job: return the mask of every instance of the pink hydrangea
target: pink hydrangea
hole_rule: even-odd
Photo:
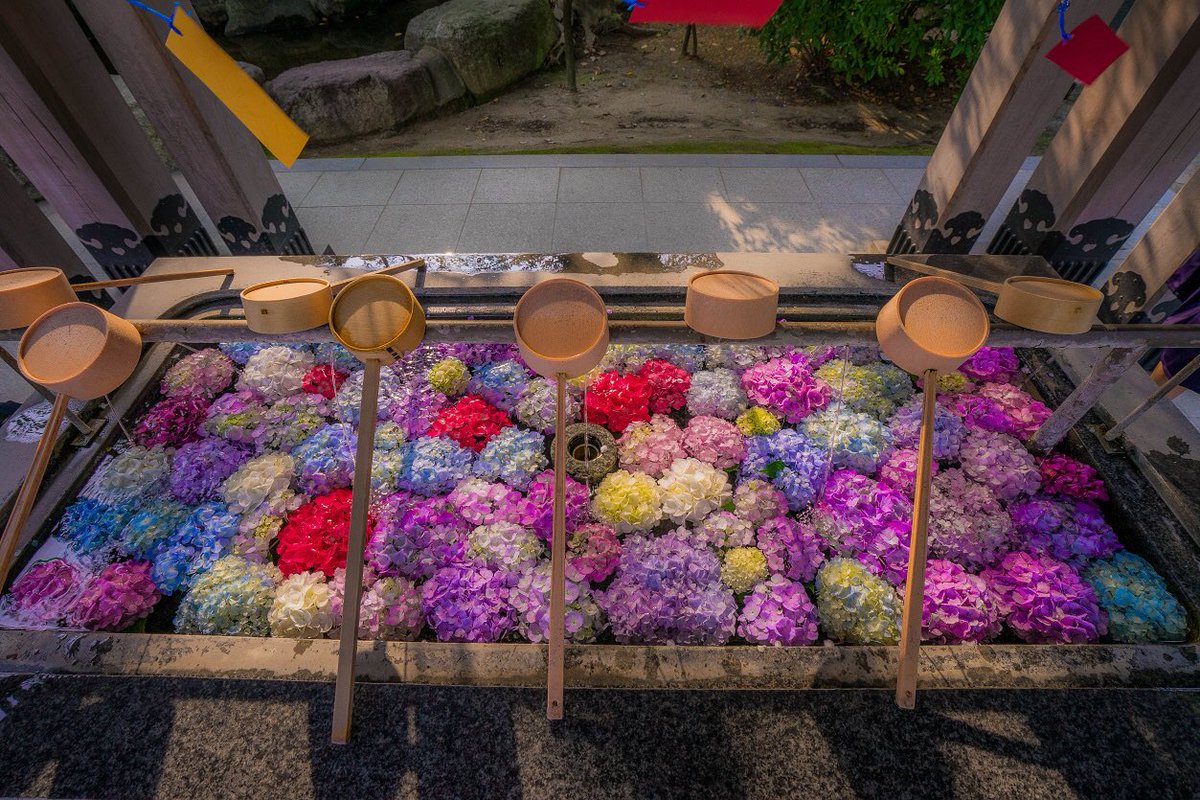
[[[1093,467],[1060,453],[1051,453],[1039,461],[1039,468],[1043,491],[1048,494],[1063,495],[1082,500],[1109,500],[1109,495],[1102,481]]]
[[[757,546],[766,556],[768,568],[771,573],[781,574],[790,579],[808,582],[814,579],[818,570],[825,559],[824,542],[820,534],[811,526],[787,516],[777,516],[764,522],[758,527],[756,535]]]
[[[983,346],[959,367],[959,371],[970,378],[983,382],[1010,383],[1020,370],[1020,364],[1014,350],[1010,348],[999,348]]]
[[[1018,440],[1006,434],[976,430],[968,433],[960,449],[959,458],[964,473],[972,479],[987,486],[1003,501],[1012,501],[1022,496],[1036,492],[1040,484],[1040,475],[1035,460]]]
[[[814,375],[809,367],[807,359],[799,352],[788,358],[777,358],[751,367],[741,374],[742,386],[749,401],[769,409],[793,424],[799,422],[813,412],[825,407],[829,402],[832,392],[827,383]]]
[[[587,523],[576,528],[568,538],[568,563],[582,578],[593,583],[600,583],[610,577],[618,565],[622,549],[621,542],[613,528],[600,523]]]
[[[788,510],[787,497],[768,481],[756,478],[752,478],[740,482],[734,492],[733,499],[736,514],[751,524],[758,524],[774,517],[786,514]]]
[[[819,638],[816,608],[800,583],[788,580],[780,575],[776,575],[755,586],[751,593],[746,595],[738,621],[737,634],[748,642],[755,644],[794,646],[814,644]]]
[[[11,586],[3,608],[23,624],[34,626],[53,625],[63,618],[84,587],[85,575],[73,564],[61,557],[32,564]]]
[[[929,548],[933,555],[954,561],[971,570],[976,570],[994,563],[1012,548],[1016,538],[1011,520],[996,496],[988,487],[967,478],[960,469],[950,469],[934,478],[930,502]]]
[[[931,559],[927,562],[922,608],[922,640],[939,644],[982,643],[994,638],[999,634],[1001,627],[1000,611],[996,599],[983,578],[969,573],[961,566],[953,562],[940,559]]]
[[[649,405],[652,412],[656,414],[666,414],[682,408],[686,405],[686,395],[690,385],[691,377],[688,371],[668,361],[660,359],[651,359],[643,364],[637,374],[645,380],[649,387],[650,393]]]
[[[869,569],[873,574],[883,577],[895,586],[903,586],[906,580],[910,548],[909,547],[911,525],[899,520],[892,520],[868,537],[865,548],[857,554],[857,560]]]
[[[68,625],[94,630],[120,631],[148,615],[162,596],[150,576],[151,563],[147,561],[125,561],[108,564],[101,573],[89,580],[68,614]]]
[[[1100,608],[1093,587],[1080,577],[1071,566],[1048,556],[1016,551],[1008,554],[998,565],[984,570],[981,575],[996,599],[1001,615],[1019,638],[1030,643],[1055,644],[1084,644],[1097,641],[1107,630],[1107,617]]]
[[[735,424],[712,416],[696,416],[690,420],[683,434],[683,445],[688,455],[720,469],[725,469],[739,464],[746,455],[745,439]]]
[[[657,413],[647,421],[630,424],[618,440],[618,457],[621,468],[631,472],[640,472],[659,478],[675,460],[688,457],[684,445],[684,433],[670,417]]]
[[[1006,383],[984,383],[977,390],[977,394],[996,401],[1009,419],[1013,435],[1023,439],[1031,436],[1052,413],[1047,406],[1019,388]]]
[[[960,393],[952,395],[939,395],[938,403],[960,417],[967,429],[988,431],[1012,435],[1015,431],[1012,421],[1001,404],[994,399],[974,393]]]
[[[904,448],[893,450],[888,459],[880,468],[879,481],[909,496],[914,494],[916,472],[918,461],[918,451],[914,449]],[[931,464],[933,474],[936,475],[939,468],[938,462],[934,460]]]

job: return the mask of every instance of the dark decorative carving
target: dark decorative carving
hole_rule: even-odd
[[[99,222],[83,225],[75,231],[84,246],[106,272],[114,278],[133,277],[139,276],[153,260],[155,256],[136,232],[118,225]]]
[[[1114,324],[1120,323],[1143,308],[1147,299],[1145,282],[1141,275],[1127,270],[1120,270],[1113,274],[1101,289],[1105,297],[1099,313],[1101,320],[1107,323]]]
[[[1053,205],[1045,194],[1033,189],[1027,189],[1022,192],[1017,201],[1009,212],[993,240],[987,248],[987,253],[1010,255],[1027,255],[1036,251],[1045,235],[1053,226],[1056,216]]]
[[[949,220],[941,227],[931,231],[923,249],[926,253],[952,253],[965,254],[969,252],[980,234],[986,221],[984,215],[976,211],[964,211]]]
[[[1052,231],[1047,234],[1038,250],[1064,277],[1073,280],[1088,282],[1101,272],[1103,268],[1116,254],[1135,228],[1135,224],[1116,218],[1108,218],[1086,221],[1073,226],[1065,236],[1059,231]]]
[[[925,189],[917,189],[888,247],[888,253],[894,254],[933,253],[968,253],[981,232],[986,219],[984,215],[975,211],[964,211],[949,220],[942,226],[938,226],[940,213],[933,195]]]
[[[181,194],[171,194],[159,200],[151,215],[151,233],[145,239],[148,248],[157,255],[176,256],[214,256],[218,254],[214,244],[195,213]]]
[[[276,194],[269,198],[264,207],[262,216],[264,233],[270,242],[271,252],[293,254],[314,254],[309,240],[286,197],[282,194]]]
[[[216,224],[219,234],[233,255],[243,255],[266,254],[272,253],[271,244],[269,238],[261,234],[256,226],[240,218],[232,216],[225,216]]]

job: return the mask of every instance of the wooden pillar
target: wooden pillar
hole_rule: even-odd
[[[1181,301],[1165,286],[1166,282],[1183,263],[1200,251],[1200,172],[1196,172],[1162,212],[1131,251],[1119,268],[1101,288],[1106,297],[1100,312],[1101,321],[1114,324],[1160,321],[1179,307]]]
[[[1131,48],[1091,85],[1085,88],[987,251],[994,253],[1036,253],[1044,256],[1066,278],[1087,282],[1094,279],[1196,154],[1200,141],[1200,0],[1153,0],[1136,4],[1118,31]]]
[[[1060,40],[1056,0],[1008,0],[1004,5],[926,169],[925,175],[889,244],[888,253],[969,253],[1022,163],[1073,84],[1070,76],[1043,56]],[[1071,7],[1072,16],[1081,19],[1096,14],[1111,20],[1122,0],[1078,0]]]
[[[216,255],[215,246],[162,163],[65,3],[60,0],[3,0],[0,9],[0,143],[110,275],[123,277],[137,275],[158,255]]]
[[[59,267],[70,277],[86,281],[94,279],[77,256],[19,182],[4,166],[0,164],[0,269],[38,265]]]
[[[131,5],[103,0],[76,0],[75,7],[142,107],[233,255],[269,253],[312,254],[312,247],[257,140],[231,112],[164,47],[167,23]],[[149,0],[148,4],[169,15],[174,7],[170,0]],[[194,14],[190,3],[186,0],[181,5]]]

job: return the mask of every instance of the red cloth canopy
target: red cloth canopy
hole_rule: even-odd
[[[656,22],[690,24],[746,26],[755,28],[763,26],[781,5],[782,0],[640,0],[640,5],[633,10],[630,19],[631,23]]]

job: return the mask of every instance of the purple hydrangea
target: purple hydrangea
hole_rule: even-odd
[[[966,431],[962,419],[941,405],[935,405],[933,444],[933,454],[935,459],[944,460],[952,460],[958,457],[960,447]],[[922,409],[922,404],[920,398],[914,398],[898,408],[888,422],[894,446],[901,448],[916,449],[919,443]]]
[[[301,443],[291,452],[296,464],[296,482],[301,491],[311,495],[326,494],[334,489],[348,487],[352,484],[357,441],[357,436],[349,423],[333,423],[322,427]]]
[[[366,545],[366,561],[378,576],[401,576],[412,579],[427,577],[442,567],[465,559],[471,527],[456,511],[446,496],[412,497],[403,491],[384,498],[375,509],[376,523]]]
[[[1020,364],[1014,349],[983,346],[978,350],[959,367],[959,372],[977,381],[1004,383],[1009,383],[1020,372]]]
[[[1009,513],[1018,534],[1030,552],[1047,555],[1081,570],[1092,560],[1107,558],[1122,547],[1113,530],[1105,521],[1099,508],[1088,501],[1056,498],[1040,495],[1009,505]]]
[[[969,573],[961,566],[953,562],[940,559],[929,559],[926,566],[922,611],[922,640],[939,644],[983,643],[999,635],[1001,627],[1000,612],[995,598],[983,578]]]
[[[526,565],[521,571],[515,584],[510,590],[509,601],[514,610],[518,631],[531,642],[539,643],[548,640],[550,616],[549,611],[552,580],[550,563],[544,561]],[[593,598],[589,587],[582,577],[568,568],[565,583],[564,636],[570,642],[593,642],[601,629],[601,611]]]
[[[88,580],[79,596],[68,611],[67,625],[94,630],[119,631],[148,616],[161,595],[150,577],[150,563],[145,561],[124,561],[108,564],[100,574]]]
[[[779,575],[774,575],[766,581],[760,583],[745,597],[737,628],[737,634],[750,643],[787,646],[810,645],[816,642],[819,634],[816,609],[801,583],[789,580]]]
[[[825,485],[823,497],[815,508],[813,522],[825,539],[828,547],[843,556],[849,556],[866,549],[876,534],[892,522],[899,522],[906,526],[911,524],[912,504],[907,497],[888,486],[849,470],[839,470],[830,476]]]
[[[221,484],[252,456],[254,451],[250,446],[221,438],[203,438],[197,441],[182,445],[173,455],[169,484],[171,495],[182,503],[195,504],[215,497]]]
[[[768,569],[774,574],[779,574],[789,579],[807,582],[813,580],[825,558],[824,543],[819,533],[811,526],[786,516],[778,516],[761,523],[756,532],[756,544],[766,557]]]
[[[747,399],[738,375],[729,369],[718,368],[694,373],[687,394],[687,410],[694,416],[710,415],[729,420],[735,419],[747,406]]]
[[[1094,590],[1070,565],[1047,556],[1014,550],[997,565],[986,569],[980,574],[996,598],[1001,616],[1022,640],[1031,643],[1054,644],[1083,644],[1097,641],[1106,631],[1107,621],[1099,606]]]
[[[909,547],[911,526],[902,521],[892,520],[881,528],[873,532],[867,540],[865,549],[857,554],[857,560],[869,569],[872,574],[883,577],[896,586],[903,586],[906,581],[910,548]]]
[[[1011,521],[995,494],[987,487],[968,479],[960,469],[951,469],[934,477],[930,501],[929,550],[936,556],[956,562],[970,570],[976,571],[997,561],[1012,548],[1015,542],[1015,535]]]
[[[1002,406],[994,399],[973,393],[961,393],[946,397],[939,397],[939,405],[945,404],[946,408],[961,419],[968,430],[985,431],[1007,434],[1015,433],[1012,421]]]
[[[55,625],[64,617],[82,591],[86,577],[82,571],[70,562],[62,558],[55,558],[30,565],[12,584],[4,603],[0,608],[24,625],[35,627]]]
[[[747,437],[747,455],[741,466],[741,479],[766,478],[784,494],[792,511],[799,511],[811,504],[815,497],[826,468],[826,456],[802,434],[792,429],[786,428],[768,436]]]
[[[532,528],[537,535],[547,543],[551,540],[553,529],[553,510],[554,474],[551,469],[541,473],[531,481],[525,501],[521,507],[520,524]],[[566,475],[565,480],[565,530],[569,534],[589,519],[589,493],[586,485]]]
[[[524,499],[521,494],[503,483],[493,483],[474,477],[461,481],[447,497],[458,514],[471,526],[490,524],[500,522],[518,523],[521,519]]]
[[[719,549],[723,548],[746,547],[754,544],[755,528],[753,523],[733,512],[726,510],[719,510],[708,515],[694,526],[692,537],[696,542]],[[781,505],[780,513],[786,512],[786,505]]]
[[[430,626],[439,641],[466,642],[495,642],[515,627],[515,613],[509,601],[510,590],[515,581],[510,573],[497,571],[471,562],[462,562],[443,567],[435,572],[421,587],[421,607]]]
[[[1005,434],[976,430],[969,432],[963,441],[959,456],[962,469],[968,477],[987,486],[1003,501],[1010,502],[1023,495],[1035,493],[1040,485],[1040,474],[1035,460],[1018,440]]]

